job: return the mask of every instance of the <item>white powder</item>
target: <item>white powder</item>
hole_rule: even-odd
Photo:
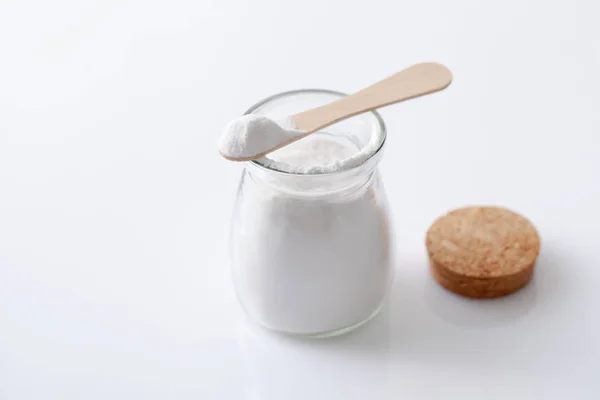
[[[267,117],[258,115],[249,114],[233,120],[226,128],[219,142],[218,147],[221,154],[226,158],[246,160],[252,159],[262,155],[269,150],[290,141],[294,138],[303,134],[302,132],[293,129],[293,122],[290,118],[286,121],[277,122]]]
[[[323,157],[307,158],[299,164],[293,153],[306,153],[309,149],[296,146],[297,144],[304,143],[306,139],[302,139],[265,156],[261,156],[269,150],[280,146],[304,135],[304,132],[297,130],[292,117],[277,121],[264,116],[250,114],[241,117],[231,122],[223,134],[219,143],[219,151],[225,158],[246,160],[257,159],[259,163],[270,168],[285,172],[308,174],[315,174],[328,173],[352,168],[362,164],[378,149],[382,142],[382,132],[378,130],[364,147],[355,149],[349,148],[342,148],[344,153],[329,154],[334,157]],[[314,149],[321,156],[329,153]],[[309,146],[313,146],[312,142]]]
[[[234,216],[231,234],[233,273],[237,294],[244,309],[254,320],[273,330],[298,334],[317,334],[353,326],[367,319],[380,308],[392,280],[393,270],[390,243],[390,231],[385,200],[377,172],[367,168],[358,175],[343,178],[309,175],[292,175],[269,172],[267,177],[259,167],[251,166],[244,174]],[[279,162],[299,168],[309,168],[318,163],[329,165],[356,152],[356,149],[330,140],[317,140],[306,146],[297,146],[277,155]]]

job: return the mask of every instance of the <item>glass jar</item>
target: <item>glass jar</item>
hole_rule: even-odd
[[[302,140],[351,141],[356,148],[363,148],[372,137],[380,137],[380,142],[364,163],[356,167],[330,173],[298,174],[279,171],[260,160],[248,162],[242,174],[231,224],[230,249],[235,290],[242,307],[251,319],[266,328],[282,333],[310,336],[330,336],[348,331],[371,319],[382,307],[393,278],[393,242],[386,198],[377,165],[382,156],[385,139],[385,126],[379,114],[372,111],[333,125]],[[325,90],[297,90],[269,97],[250,108],[246,114],[261,114],[277,119],[334,101],[344,94]]]

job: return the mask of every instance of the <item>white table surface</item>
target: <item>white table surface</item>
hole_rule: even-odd
[[[598,399],[600,395],[600,31],[597,18],[600,7],[596,1],[347,1],[226,1],[60,0],[55,2],[4,0],[0,3],[0,400],[140,399]],[[294,88],[321,87],[351,92],[417,61],[438,60],[452,68],[456,78],[447,92],[384,109],[389,132],[386,155],[381,165],[398,232],[399,262],[389,308],[364,329],[332,341],[288,341],[255,329],[242,318],[230,282],[227,254],[227,230],[241,166],[219,159],[214,146],[224,124],[267,95]],[[446,210],[468,204],[500,204],[523,213],[536,224],[544,242],[534,281],[520,293],[495,301],[467,301],[439,289],[428,274],[423,242],[428,225]]]

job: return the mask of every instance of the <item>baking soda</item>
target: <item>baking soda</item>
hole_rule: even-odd
[[[219,151],[224,157],[232,159],[240,159],[244,160],[257,158],[263,155],[266,151],[280,146],[304,134],[296,129],[293,120],[289,119],[285,119],[281,121],[276,121],[265,116],[249,114],[238,118],[229,123],[221,137],[218,146]]]
[[[298,157],[289,158],[289,153],[306,154],[310,153],[304,143],[314,143],[309,140],[311,135],[305,137],[305,132],[299,131],[292,117],[285,118],[277,121],[264,116],[249,114],[232,121],[227,127],[222,135],[218,145],[219,151],[225,158],[236,160],[248,160],[255,159],[261,164],[282,172],[309,174],[319,174],[335,172],[356,167],[365,162],[383,143],[383,132],[378,130],[364,146],[358,148],[346,147],[337,150],[332,148],[318,152],[298,163]],[[275,148],[279,149],[271,153],[265,154]],[[320,131],[319,134],[328,135]]]

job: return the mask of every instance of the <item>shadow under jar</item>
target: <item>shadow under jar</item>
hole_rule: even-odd
[[[328,127],[268,156],[278,163],[263,159],[248,162],[242,174],[231,224],[230,249],[235,290],[243,309],[251,319],[266,328],[282,333],[307,336],[331,336],[352,330],[372,318],[383,305],[393,279],[393,242],[386,197],[377,167],[385,142],[385,125],[377,112],[369,112]],[[250,108],[246,114],[262,114],[277,119],[336,100],[344,94],[323,90],[299,90],[272,96]],[[292,167],[305,163],[330,163],[357,153],[365,147],[371,149],[359,165],[327,173],[293,173],[280,171],[283,162]]]

